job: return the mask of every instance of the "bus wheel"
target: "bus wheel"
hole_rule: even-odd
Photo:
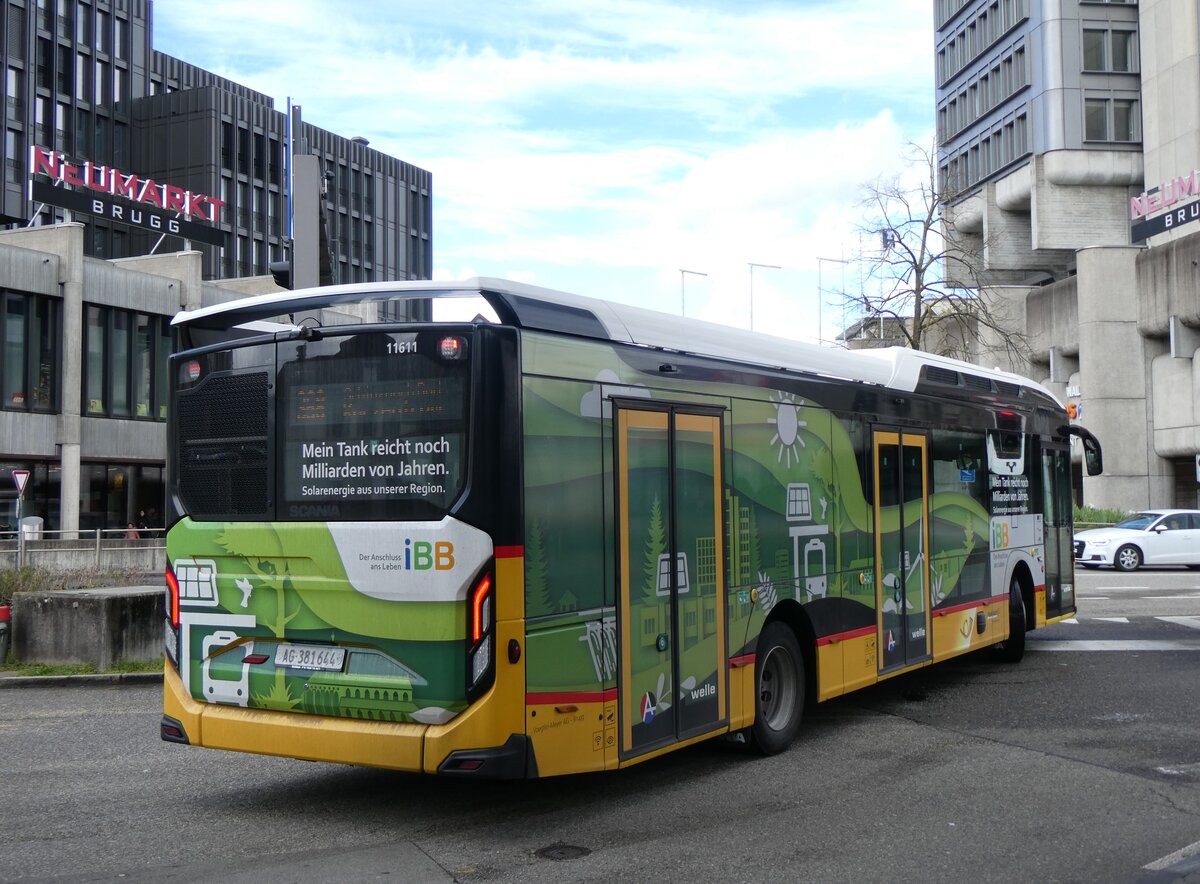
[[[1016,663],[1022,659],[1024,653],[1026,640],[1026,614],[1019,580],[1014,576],[1010,582],[1009,638],[995,646],[997,654],[1003,662]]]
[[[803,714],[805,685],[804,662],[799,645],[792,631],[783,623],[776,621],[767,625],[759,636],[755,670],[755,720],[751,729],[752,745],[762,755],[775,755],[789,747],[799,728]]]

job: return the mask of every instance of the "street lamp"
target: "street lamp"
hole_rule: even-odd
[[[818,343],[823,343],[822,306],[823,295],[822,272],[824,262],[834,263],[844,265],[852,263],[850,260],[817,257],[818,265]]]
[[[749,304],[750,308],[750,329],[752,332],[754,327],[753,316],[753,287],[754,271],[755,267],[767,269],[783,269],[778,265],[774,265],[752,262],[748,262],[750,277]]]
[[[686,317],[685,288],[685,275],[689,274],[698,276],[707,277],[708,273],[680,268],[680,272],[681,278],[681,315]]]

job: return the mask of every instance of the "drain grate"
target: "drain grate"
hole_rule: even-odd
[[[578,859],[590,854],[590,849],[583,847],[559,843],[538,849],[535,853],[540,858],[556,861],[562,861]]]

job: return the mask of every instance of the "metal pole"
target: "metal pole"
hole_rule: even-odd
[[[24,541],[24,534],[21,523],[23,493],[17,497],[16,513],[17,533],[17,552],[16,565],[18,572],[21,568],[23,563]]]
[[[749,306],[750,310],[750,330],[753,331],[754,327],[754,321],[753,314],[754,302],[753,287],[754,271],[755,267],[767,269],[783,269],[778,265],[774,265],[752,262],[748,262],[750,274],[750,302]]]
[[[706,277],[709,275],[705,272],[696,271],[680,268],[681,284],[681,316],[686,317],[685,286],[685,275],[689,274]]]
[[[821,257],[817,257],[818,265],[818,342],[823,343],[822,307],[823,295],[823,290],[822,271],[824,262],[835,263],[844,265],[852,262],[842,259],[834,259]]]

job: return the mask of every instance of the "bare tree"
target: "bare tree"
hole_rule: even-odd
[[[860,291],[840,293],[860,319],[843,332],[849,346],[898,345],[978,362],[1000,359],[1018,371],[1027,365],[1029,346],[1023,334],[1023,317],[1014,314],[1014,302],[984,281],[982,249],[966,238],[956,238],[943,216],[948,201],[939,186],[935,151],[910,143],[909,165],[922,173],[913,184],[900,178],[866,184],[860,205],[870,217],[860,228],[864,243],[875,245],[860,256],[863,270]]]

